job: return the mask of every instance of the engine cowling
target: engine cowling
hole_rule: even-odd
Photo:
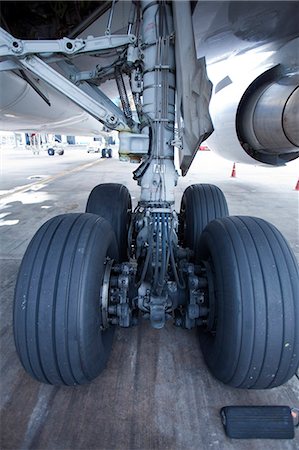
[[[281,51],[275,58],[265,62],[253,76],[249,72],[247,80],[234,69],[233,74],[233,80],[228,75],[219,82],[214,85],[214,92],[210,106],[210,110],[215,130],[208,142],[210,148],[225,158],[237,162],[252,164],[264,164],[272,166],[280,166],[299,157],[299,79],[298,64],[286,65],[285,60],[293,53],[285,51],[283,59]]]
[[[237,110],[236,117],[236,130],[240,143],[247,154],[257,161],[273,165],[280,165],[299,157],[299,79],[298,74],[283,74],[281,67],[278,65],[259,76],[248,88],[242,97]]]

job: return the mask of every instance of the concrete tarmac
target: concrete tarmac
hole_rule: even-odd
[[[26,151],[9,150],[1,152],[0,230],[1,242],[1,449],[77,450],[110,449],[132,450],[169,449],[259,449],[297,449],[299,445],[298,430],[295,440],[283,441],[266,440],[236,441],[226,438],[221,423],[219,411],[224,405],[286,405],[299,408],[299,382],[296,376],[283,386],[271,390],[251,391],[233,389],[224,385],[212,377],[204,364],[199,345],[197,331],[177,329],[169,323],[163,330],[153,330],[147,322],[140,323],[136,328],[116,330],[111,357],[104,372],[91,384],[78,387],[58,387],[40,384],[29,377],[24,371],[16,355],[12,332],[12,307],[14,286],[21,259],[30,240],[38,228],[48,219],[62,213],[84,211],[88,195],[92,188],[99,183],[116,182],[126,184],[132,195],[134,207],[138,202],[139,188],[132,179],[132,172],[137,166],[120,162],[115,158],[102,160],[99,154],[87,154],[84,149],[67,149],[64,156],[31,155]],[[287,238],[299,260],[298,225],[298,192],[294,190],[298,178],[298,163],[274,170],[250,166],[237,165],[235,178],[231,178],[232,164],[215,156],[210,152],[200,152],[187,176],[179,180],[177,191],[177,211],[184,190],[190,183],[207,182],[218,185],[225,193],[231,214],[260,216],[274,223]]]

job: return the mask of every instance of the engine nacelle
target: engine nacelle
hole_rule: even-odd
[[[228,75],[215,85],[210,110],[215,131],[208,141],[209,147],[223,157],[232,161],[253,164],[259,163],[274,166],[280,166],[299,157],[299,77],[297,55],[294,60],[294,48],[299,41],[295,40],[283,48],[268,60],[264,61],[263,68],[259,66],[257,71],[250,73],[240,73],[234,68],[227,67],[228,72],[231,71],[233,80]]]
[[[273,165],[279,165],[299,157],[299,79],[298,74],[294,74],[284,75],[279,65],[265,72],[255,80],[250,85],[242,97],[237,110],[236,119],[236,130],[240,143],[247,154],[257,161]]]

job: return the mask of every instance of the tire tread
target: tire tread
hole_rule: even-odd
[[[195,255],[198,247],[201,234],[208,223],[215,219],[226,216],[229,214],[226,200],[224,194],[217,186],[210,184],[194,184],[187,187],[183,194],[181,204],[181,219],[185,224],[181,224],[182,231],[180,232],[184,245],[195,251]],[[186,216],[183,221],[182,216]]]
[[[29,245],[20,268],[15,292],[14,313],[14,333],[17,352],[26,371],[39,381],[57,385],[70,385],[86,383],[95,378],[105,365],[109,349],[105,350],[104,344],[99,330],[95,325],[98,319],[90,315],[95,311],[101,274],[107,250],[117,260],[115,236],[108,222],[94,214],[67,214],[51,219],[39,229]],[[91,320],[93,328],[89,332],[89,320]],[[95,360],[91,359],[96,354],[100,357]],[[92,263],[99,261],[100,267]],[[90,344],[100,346],[90,348]],[[24,297],[27,303],[23,305]],[[98,344],[93,344],[95,338]],[[90,293],[85,291],[87,286]],[[113,330],[109,330],[110,335]]]
[[[284,383],[295,373],[299,363],[299,345],[298,338],[299,314],[296,300],[299,296],[298,291],[298,268],[294,255],[280,232],[272,225],[261,219],[244,216],[220,218],[210,223],[205,229],[201,238],[199,252],[202,259],[210,257],[215,261],[218,280],[218,318],[217,330],[215,340],[205,335],[201,336],[202,349],[208,365],[214,375],[222,381],[235,387],[262,389],[271,388]],[[226,321],[227,330],[222,324]],[[230,315],[225,310],[232,311]]]

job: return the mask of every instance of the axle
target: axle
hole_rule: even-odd
[[[144,209],[139,205],[134,216],[135,227],[131,244],[133,260],[120,264],[114,264],[112,260],[106,259],[105,272],[101,293],[102,327],[106,328],[112,325],[126,327],[136,324],[139,316],[150,320],[152,326],[158,329],[163,327],[168,319],[172,319],[177,326],[181,326],[189,329],[199,325],[204,325],[212,329],[213,321],[210,313],[210,305],[213,305],[213,293],[208,282],[210,268],[206,265],[197,265],[192,262],[192,251],[178,246],[178,238],[176,232],[178,219],[176,213],[172,212],[171,207]]]

